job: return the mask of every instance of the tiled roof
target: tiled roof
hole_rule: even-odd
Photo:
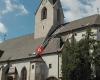
[[[66,24],[66,25],[61,27],[60,29],[55,32],[55,34],[61,33],[64,32],[72,31],[78,29],[88,27],[92,25],[100,25],[100,15],[98,14],[97,14],[83,18],[70,22],[68,23],[70,24]]]
[[[32,54],[35,50],[37,46],[38,47],[44,40],[44,38],[42,38],[34,39],[34,34],[29,34],[31,35],[28,35],[17,38],[9,40],[6,41],[0,44],[0,50],[5,52],[3,53],[2,57],[1,55],[0,61],[13,60],[25,58],[30,58],[30,55],[28,54]],[[96,24],[96,25],[100,25],[100,15],[96,15],[98,14],[91,16],[77,20],[73,21],[69,23],[64,26],[63,26],[55,32],[57,34],[70,31],[77,29],[84,28],[84,27],[88,27],[88,26]],[[49,43],[49,44],[46,48],[44,52],[46,55],[46,53],[50,53],[57,52],[59,50],[60,46],[59,43],[60,45],[60,40],[59,38],[56,38],[52,39]]]
[[[0,61],[10,60],[14,60],[18,59],[27,58],[31,57],[30,54],[34,53],[35,49],[43,42],[44,38],[42,38],[34,39],[34,38],[33,34],[29,34],[31,35],[28,35],[13,39],[9,40],[8,40],[0,44],[0,50],[3,50],[4,52],[0,59]],[[52,52],[56,52],[59,46],[58,42],[60,40],[58,39],[54,39],[52,40],[51,40],[48,46],[47,46],[45,51],[44,52],[44,53],[48,53],[48,54]]]

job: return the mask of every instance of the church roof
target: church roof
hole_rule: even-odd
[[[41,46],[39,45],[43,42],[44,38],[42,38],[34,39],[34,35],[33,34],[29,34],[31,35],[28,35],[17,38],[9,40],[6,41],[0,44],[0,50],[4,51],[3,55],[1,56],[0,61],[14,60],[27,58],[34,57],[35,57],[35,55],[31,56],[30,54],[34,53],[35,49],[39,46]],[[51,41],[50,42],[45,51],[44,50],[45,55],[47,52],[48,54],[52,52],[57,52],[59,45],[58,47],[58,43],[59,39],[57,38],[55,39],[54,39]]]
[[[44,38],[42,38],[34,39],[34,34],[32,34],[24,36],[9,40],[5,41],[4,42],[0,44],[0,51],[4,52],[3,53],[1,57],[0,56],[0,61],[14,60],[27,58],[34,57],[35,57],[35,55],[31,56],[29,55],[33,53],[34,53],[35,49],[44,41]],[[100,25],[100,15],[96,15],[98,14],[87,17],[77,20],[70,22],[67,24],[63,26],[55,32],[57,34],[61,33],[75,30],[88,27],[89,26],[96,25]],[[46,54],[57,52],[60,48],[60,40],[59,38],[55,38],[51,40],[47,46],[44,52]]]
[[[60,29],[55,32],[55,34],[66,32],[73,31],[78,29],[85,28],[91,26],[98,25],[96,26],[100,25],[100,15],[99,14],[95,14],[95,15],[90,16],[80,19],[70,22],[64,26],[60,28]]]

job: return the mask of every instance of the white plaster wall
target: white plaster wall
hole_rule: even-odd
[[[35,80],[35,63],[31,63],[30,70],[30,80]],[[34,69],[32,69],[32,65],[34,65]]]
[[[25,66],[27,70],[27,80],[29,80],[29,75],[30,71],[29,73],[30,67],[30,62],[22,61],[24,62],[17,62],[12,64],[12,66],[16,67],[16,68],[18,72],[19,78],[21,75],[21,71]]]
[[[81,38],[82,40],[83,35],[87,34],[86,33],[86,29],[84,30],[79,31],[81,30],[77,31],[76,31],[72,33],[70,33],[66,35],[66,39],[65,40],[69,39],[70,40],[72,36],[72,34],[76,33],[75,38],[78,42]],[[97,30],[99,29],[95,28],[91,28],[91,31],[95,34],[94,39],[97,39]],[[64,38],[65,38],[65,37],[64,36]]]
[[[19,79],[21,75],[21,71],[23,67],[26,67],[27,71],[27,80],[35,80],[35,63],[33,62],[34,63],[30,63],[30,61],[21,61],[23,62],[19,61],[17,63],[17,61],[13,63],[10,64],[14,67],[16,67],[18,73]],[[58,55],[56,54],[52,54],[54,55],[43,56],[43,60],[45,61],[48,68],[48,77],[54,76],[54,77],[58,78]],[[0,80],[1,80],[2,69],[1,71],[0,69]],[[49,64],[52,64],[52,68],[49,69]],[[32,69],[32,65],[34,65],[34,69]],[[7,64],[3,65],[6,66],[6,65]],[[60,68],[59,67],[59,69],[60,69]]]
[[[21,71],[23,67],[26,67],[27,71],[27,80],[29,80],[29,74],[30,62],[25,61],[27,62],[23,61],[24,62],[18,62],[16,61],[15,63],[11,63],[12,68],[13,67],[16,67],[18,74],[19,79],[21,75]],[[0,71],[0,80],[1,80],[2,72],[2,68]],[[3,64],[4,68],[7,64]]]
[[[92,28],[92,32],[95,34],[94,39],[97,39],[98,29],[99,28]]]
[[[53,7],[49,2],[49,1],[44,5],[41,4],[39,9],[38,9],[37,13],[35,17],[35,36],[34,37],[36,38],[45,37],[52,26],[53,24]],[[41,20],[41,11],[43,7],[46,7],[47,9],[47,19]],[[44,30],[43,28],[44,25]]]
[[[35,63],[30,63],[30,61],[25,61],[21,62],[17,61],[19,62],[16,61],[15,63],[11,63],[12,67],[16,67],[18,74],[20,80],[21,75],[21,71],[25,66],[27,70],[27,80],[35,80]],[[0,80],[1,80],[2,72],[2,67],[0,70]],[[32,65],[34,65],[34,69],[32,69]],[[5,66],[8,64],[3,64]],[[1,64],[0,66],[2,66]]]
[[[62,57],[60,53],[59,55],[59,77],[62,77],[62,66],[61,68],[62,64]]]
[[[7,64],[5,62],[4,64],[0,64],[0,80],[2,80],[2,69],[4,66],[5,68]]]
[[[86,34],[86,30],[82,30],[84,31],[80,31],[76,32],[77,35],[75,37],[77,41],[81,40],[84,34],[85,35]],[[94,39],[97,39],[97,30],[96,28],[92,28],[91,31],[92,32],[95,34],[96,34],[94,37]]]
[[[59,6],[60,2],[58,1],[58,3],[55,4],[55,5],[53,5],[47,0],[47,3],[46,4],[41,4],[38,10],[38,9],[35,17],[35,36],[34,36],[36,38],[46,37],[47,34],[49,31],[51,29],[52,25],[54,25],[57,24],[57,18],[58,16],[57,16],[57,8],[58,8],[58,6],[61,7],[60,9],[61,10],[61,22],[59,24],[64,23],[64,16],[63,16],[63,12],[62,12],[63,10],[61,10],[62,8],[61,6]],[[42,11],[43,7],[46,7],[47,8],[47,19],[41,20],[41,11]],[[44,25],[44,28],[43,28]]]
[[[57,78],[58,78],[58,55],[56,53],[55,55],[43,56],[43,60],[45,61],[47,65],[49,70],[48,77],[53,76]],[[49,69],[49,64],[52,64],[52,68]]]
[[[82,35],[86,34],[86,31],[81,31],[83,32],[76,32],[77,36],[76,34],[75,38],[77,41],[81,40],[83,36]]]

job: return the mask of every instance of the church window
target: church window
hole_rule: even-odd
[[[75,36],[77,36],[77,33],[74,33]]]
[[[47,8],[45,6],[42,10],[41,15],[41,20],[48,18],[47,17]]]
[[[27,71],[25,67],[24,67],[21,72],[21,80],[27,80]]]
[[[44,27],[43,25],[43,29],[44,31]]]
[[[34,65],[32,65],[32,69],[34,69]]]
[[[49,64],[49,68],[52,68],[52,64]]]

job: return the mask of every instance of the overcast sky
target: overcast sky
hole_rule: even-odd
[[[4,38],[4,34],[7,34],[6,39],[9,39],[24,35],[29,34],[34,32],[34,14],[40,2],[40,0],[0,0],[0,42],[2,42]],[[100,6],[100,0],[61,0],[62,5],[65,17],[65,20],[66,22],[74,20],[87,16],[92,15],[97,13],[97,7],[99,10]]]
[[[97,14],[99,10],[100,6],[100,0],[61,0],[64,12],[65,18],[66,21],[70,21],[81,18],[87,16],[95,14]]]

